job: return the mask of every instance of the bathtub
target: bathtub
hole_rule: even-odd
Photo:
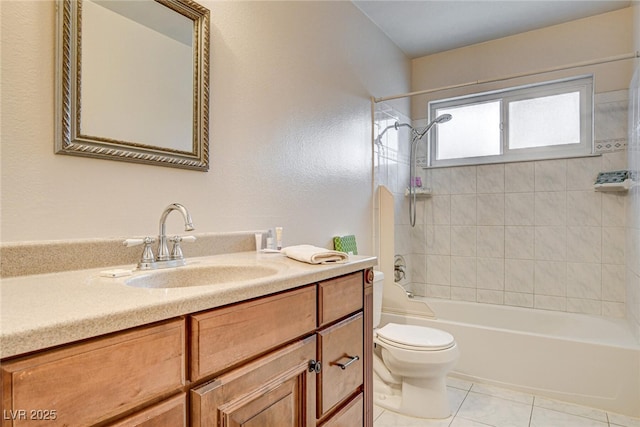
[[[407,315],[383,313],[381,324],[396,323],[429,326],[447,331],[453,335],[460,348],[461,357],[452,375],[466,380],[499,386],[550,398],[640,418],[640,347],[625,320],[497,305],[432,299],[424,299],[436,314],[437,319]]]

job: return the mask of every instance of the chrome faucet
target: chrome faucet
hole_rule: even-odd
[[[166,227],[166,219],[171,212],[175,210],[179,211],[182,215],[185,223],[185,231],[192,231],[194,228],[191,217],[187,209],[182,205],[178,203],[173,203],[165,208],[160,218],[159,225],[158,247],[157,256],[157,261],[166,261],[172,259],[167,246]]]
[[[182,214],[185,224],[185,231],[192,231],[194,228],[191,217],[187,209],[182,205],[178,203],[174,203],[166,207],[161,216],[159,224],[158,246],[157,257],[153,254],[151,246],[156,240],[150,237],[146,237],[142,239],[127,239],[122,243],[128,247],[140,245],[144,245],[142,256],[138,266],[139,270],[161,269],[181,266],[186,265],[181,248],[181,242],[192,242],[196,240],[195,236],[177,236],[167,239],[166,232],[166,218],[172,211],[177,210]],[[167,240],[173,241],[173,247],[170,253],[167,246]]]

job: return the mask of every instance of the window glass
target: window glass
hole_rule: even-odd
[[[565,94],[541,97],[511,102],[509,104],[509,148],[514,149],[580,143],[580,92],[572,92]]]
[[[448,126],[453,122],[448,122],[438,126],[437,130],[438,146],[436,154],[436,159],[453,159],[501,154],[500,117],[500,101],[490,102],[436,110],[436,117],[445,114],[451,114],[455,119],[455,126]]]

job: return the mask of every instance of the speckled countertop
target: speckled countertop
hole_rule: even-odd
[[[115,278],[100,277],[100,272],[109,268],[100,268],[33,275],[3,279],[0,286],[0,359],[42,349],[208,309],[289,289],[374,266],[376,262],[376,257],[351,256],[347,264],[313,265],[292,260],[281,254],[267,254],[252,252],[235,253],[193,258],[188,259],[188,265],[179,269],[199,269],[210,265],[251,266],[265,267],[273,270],[273,274],[261,278],[238,281],[225,281],[211,285],[174,288],[143,288],[126,285],[127,280],[144,275],[163,274],[170,270],[160,270],[153,272],[135,272],[130,276]],[[133,265],[110,267],[132,269]]]

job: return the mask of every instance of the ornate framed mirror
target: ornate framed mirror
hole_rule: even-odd
[[[55,153],[133,162],[206,171],[209,166],[209,10],[191,0],[57,0],[56,125]]]

